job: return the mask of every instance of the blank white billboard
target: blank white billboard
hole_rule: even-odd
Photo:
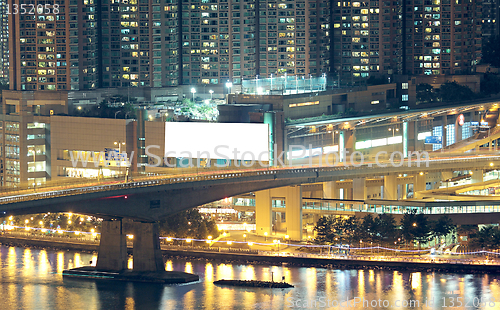
[[[165,157],[179,157],[242,160],[254,160],[269,161],[269,128],[267,124],[231,123],[206,123],[184,122],[165,122]]]

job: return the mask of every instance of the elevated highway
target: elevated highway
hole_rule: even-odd
[[[74,212],[84,214],[93,214],[105,217],[124,217],[147,221],[156,221],[178,212],[217,200],[245,193],[280,187],[337,180],[404,174],[417,174],[421,172],[432,172],[474,170],[484,170],[500,165],[500,156],[479,156],[476,155],[446,158],[430,158],[427,167],[425,162],[405,161],[401,167],[392,166],[387,162],[380,162],[387,167],[378,166],[371,162],[356,167],[339,165],[332,167],[298,167],[250,169],[217,171],[206,173],[193,173],[184,175],[145,177],[132,182],[109,182],[41,188],[37,188],[35,192],[31,190],[5,192],[0,196],[0,213],[7,215],[52,212]]]

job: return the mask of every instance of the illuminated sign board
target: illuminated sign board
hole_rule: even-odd
[[[427,136],[429,137],[425,137],[425,144],[442,144],[442,137],[440,136]]]
[[[293,103],[289,104],[289,108],[298,107],[314,105],[319,105],[319,101],[314,101],[312,102],[295,103]]]

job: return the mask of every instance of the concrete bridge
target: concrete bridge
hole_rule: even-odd
[[[210,202],[253,191],[256,195],[257,233],[263,234],[271,228],[271,212],[272,197],[270,189],[280,188],[286,201],[287,223],[288,233],[292,239],[298,240],[302,239],[302,193],[301,184],[328,182],[352,178],[354,198],[366,195],[366,179],[376,176],[383,176],[384,199],[397,200],[397,179],[399,175],[412,176],[415,180],[416,190],[425,190],[426,174],[440,172],[450,174],[454,171],[472,170],[483,171],[500,164],[500,156],[468,156],[430,159],[426,168],[425,163],[405,160],[400,167],[391,166],[386,162],[380,162],[385,168],[370,162],[356,167],[340,165],[332,167],[296,167],[240,170],[168,176],[145,177],[133,182],[123,183],[117,182],[81,185],[66,185],[36,189],[36,192],[25,190],[14,192],[4,192],[0,199],[0,212],[5,215],[53,212],[71,212],[96,215],[106,218],[131,218],[137,220],[137,226],[134,235],[134,269],[146,271],[151,270],[164,270],[159,249],[158,228],[155,222],[175,213]],[[126,259],[126,244],[120,221],[107,220],[103,224],[101,246],[99,253],[98,268],[112,270],[124,269]]]

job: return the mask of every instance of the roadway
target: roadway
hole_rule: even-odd
[[[23,189],[2,192],[0,198],[0,212],[6,214],[22,214],[52,212],[70,212],[115,217],[126,217],[152,221],[158,220],[180,211],[225,198],[245,193],[271,188],[344,179],[363,178],[403,173],[413,175],[423,171],[428,172],[473,170],[485,170],[500,164],[500,156],[472,155],[456,157],[431,158],[427,167],[422,163],[406,160],[401,167],[390,166],[384,167],[378,166],[369,161],[357,167],[340,165],[330,167],[323,167],[316,165],[304,167],[287,167],[231,170],[200,172],[194,168],[192,173],[186,173],[182,175],[163,175],[139,177],[130,182],[110,181],[56,185],[52,184],[34,189]],[[385,161],[380,162],[384,165],[389,164]]]

